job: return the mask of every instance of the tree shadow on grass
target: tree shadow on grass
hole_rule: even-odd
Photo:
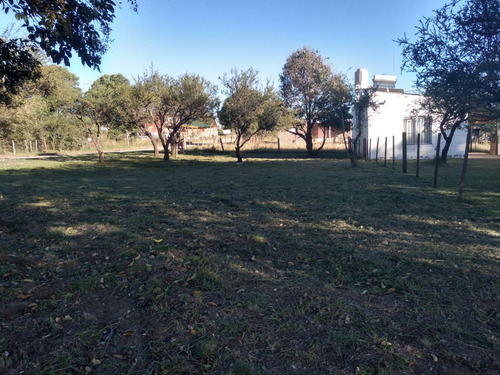
[[[113,372],[172,369],[182,372],[204,372],[209,365],[216,372],[230,372],[243,357],[250,368],[285,374],[293,366],[301,371],[355,372],[358,367],[374,372],[383,367],[390,372],[426,373],[455,372],[463,370],[488,371],[499,367],[495,359],[498,301],[498,239],[495,224],[487,221],[498,197],[486,193],[471,211],[469,204],[457,204],[455,197],[423,187],[423,182],[367,165],[354,171],[342,160],[256,161],[239,167],[225,161],[175,160],[169,163],[126,155],[100,167],[86,158],[51,170],[25,169],[2,172],[0,234],[3,245],[1,254],[29,260],[29,266],[22,262],[3,263],[2,304],[8,307],[22,302],[21,310],[2,317],[2,352],[13,353],[9,371],[56,371],[68,366],[76,371],[88,365],[93,357]]]

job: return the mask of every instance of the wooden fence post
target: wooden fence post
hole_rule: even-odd
[[[471,125],[469,124],[467,136],[467,145],[465,151],[463,164],[460,184],[459,191],[459,199],[463,198],[462,197],[464,187],[466,172],[468,160],[469,150],[469,144],[471,140]]]
[[[497,120],[496,122],[496,135],[495,154],[496,155],[498,156],[499,154],[499,124]]]
[[[439,133],[436,147],[435,165],[434,176],[434,183],[433,187],[436,188],[437,186],[438,171],[439,161],[440,149],[441,137],[441,133]]]
[[[417,149],[416,172],[416,176],[418,179],[419,175],[420,159],[420,134],[421,133],[417,134]]]
[[[385,137],[384,154],[384,167],[386,167],[387,163],[387,136]]]
[[[221,148],[224,153],[224,145],[221,137],[219,137]]]
[[[369,141],[368,152],[368,156],[367,160],[370,161],[371,161],[371,154],[372,144],[372,140],[370,137]]]
[[[378,159],[379,145],[379,137],[377,137],[376,150],[376,158],[375,156],[376,163],[378,163]]]
[[[29,151],[27,140],[24,141],[25,147],[25,152],[28,153]]]
[[[392,169],[395,170],[395,137],[393,134],[392,139],[392,165],[393,163]]]
[[[403,173],[407,173],[407,136],[406,132],[403,132],[402,135],[402,145],[403,169]]]
[[[278,152],[280,152],[280,139],[278,136],[277,142],[278,148]]]

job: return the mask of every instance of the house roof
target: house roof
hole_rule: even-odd
[[[209,128],[213,125],[212,124],[206,123],[200,123],[196,122],[186,125],[190,128]]]

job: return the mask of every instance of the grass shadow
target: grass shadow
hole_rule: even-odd
[[[473,371],[486,373],[498,369],[498,316],[499,304],[498,261],[499,237],[497,181],[499,163],[471,162],[466,201],[457,201],[455,187],[461,164],[453,160],[442,172],[439,189],[431,189],[432,166],[424,168],[421,179],[369,162],[351,170],[348,160],[291,158],[286,161],[264,152],[239,166],[225,153],[191,154],[166,162],[152,158],[150,152],[126,154],[113,154],[100,166],[93,157],[22,162],[2,166],[0,184],[1,289],[1,351],[11,353],[6,373],[76,371],[87,367],[112,373],[134,372],[227,373],[242,371],[269,373],[306,372],[357,373],[432,373]]]

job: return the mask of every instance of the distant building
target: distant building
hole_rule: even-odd
[[[218,136],[218,127],[217,123],[215,119],[210,122],[195,122],[188,125],[183,125],[181,132],[182,136],[189,139],[190,138],[214,137]]]
[[[342,130],[336,128],[330,127],[324,127],[320,124],[314,124],[311,131],[313,142],[321,143],[325,138],[325,143],[343,143],[343,137]],[[294,132],[294,128],[289,130],[281,130],[278,135],[280,141],[284,144],[301,144],[305,145],[305,141],[298,135]],[[347,137],[350,135],[346,135],[346,139]]]
[[[182,125],[180,132],[180,136],[186,138],[216,137],[218,134],[218,125],[215,119],[208,122],[195,122],[186,125]],[[146,124],[145,129],[156,138],[158,138],[158,132],[156,126],[153,124]],[[164,130],[164,135],[168,134],[168,125]]]
[[[378,155],[383,158],[386,137],[388,146],[388,157],[392,157],[392,140],[394,135],[395,143],[395,159],[402,159],[402,134],[406,131],[407,139],[407,152],[408,158],[416,158],[417,134],[420,134],[420,158],[435,158],[439,129],[439,125],[437,121],[419,109],[419,103],[423,96],[416,94],[407,93],[402,89],[396,88],[397,79],[395,76],[373,75],[373,84],[370,86],[367,69],[358,69],[355,73],[355,84],[356,90],[366,89],[371,87],[375,89],[374,99],[377,105],[377,110],[369,109],[362,117],[367,122],[357,119],[354,113],[352,136],[353,140],[361,132],[359,145],[361,150],[365,139],[366,149],[369,149],[371,159],[375,158],[377,152],[376,147],[378,139],[379,146]],[[448,157],[464,157],[467,132],[458,128],[455,133],[448,153]],[[445,145],[442,138],[440,150]]]

